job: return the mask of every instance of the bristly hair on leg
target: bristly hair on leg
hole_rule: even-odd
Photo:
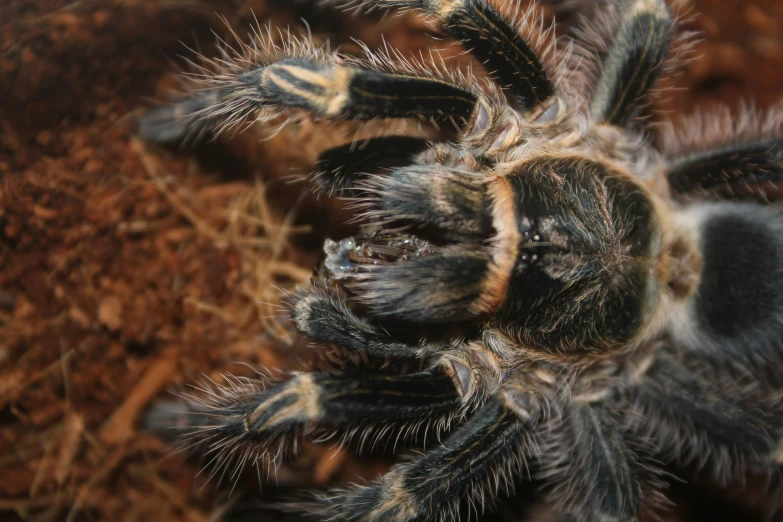
[[[204,93],[187,95],[183,93],[175,96],[174,100],[150,109],[137,119],[138,132],[147,139],[157,144],[178,146],[182,148],[189,148],[215,138],[213,130],[217,123],[213,118],[208,118],[203,113],[218,102],[216,91]]]
[[[667,158],[675,159],[719,148],[738,145],[745,143],[777,138],[783,135],[783,100],[763,110],[756,107],[751,103],[742,102],[736,110],[724,105],[707,110],[698,110],[691,114],[681,115],[674,120],[656,124],[661,149]]]
[[[419,348],[396,340],[377,327],[357,316],[348,306],[343,298],[331,295],[324,291],[311,291],[296,293],[290,300],[291,318],[295,324],[297,330],[315,342],[336,344],[358,353],[366,353],[372,356],[381,358],[390,357],[406,359],[413,359],[419,357]]]
[[[200,458],[209,459],[203,469],[209,469],[209,479],[218,477],[218,484],[226,477],[236,483],[248,462],[269,475],[277,470],[284,457],[296,454],[299,450],[298,443],[303,432],[302,427],[288,427],[257,437],[248,429],[246,418],[253,411],[259,396],[277,384],[284,382],[285,377],[280,371],[275,374],[259,372],[256,379],[223,374],[225,384],[219,384],[207,378],[195,387],[197,393],[182,393],[182,398],[186,400],[187,408],[186,415],[191,420],[189,424],[180,428],[182,433],[176,446],[177,451],[198,450]]]
[[[215,34],[217,55],[210,58],[197,49],[186,48],[189,56],[181,56],[185,63],[179,74],[179,87],[169,103],[151,111],[139,118],[139,132],[155,143],[188,145],[204,138],[213,138],[228,130],[243,132],[259,118],[277,124],[267,132],[272,135],[279,131],[294,114],[276,114],[272,113],[256,115],[261,101],[254,98],[254,92],[239,80],[242,74],[269,61],[290,56],[300,57],[304,59],[323,60],[328,51],[328,46],[316,46],[307,36],[298,37],[287,31],[279,29],[275,32],[269,24],[264,29],[259,25],[252,26],[247,42],[243,41],[226,19],[222,18],[232,43]]]
[[[741,199],[766,203],[783,199],[783,138],[783,103],[779,103],[770,110],[762,112],[749,105],[742,105],[736,113],[725,107],[708,113],[699,112],[688,117],[682,117],[678,123],[662,126],[659,134],[661,145],[667,161],[666,175],[673,195],[680,199]]]
[[[299,435],[296,430],[281,431],[261,440],[251,439],[243,419],[252,408],[252,399],[285,377],[281,372],[256,370],[256,378],[226,374],[221,375],[226,384],[220,384],[206,377],[198,384],[192,386],[196,392],[179,392],[179,402],[164,402],[156,405],[145,414],[144,423],[147,429],[176,438],[175,452],[184,452],[198,450],[200,458],[207,460],[201,471],[209,469],[209,480],[217,478],[218,485],[226,478],[235,486],[248,462],[257,467],[259,473],[266,472],[267,476],[273,474],[283,457],[298,452],[297,442]],[[173,430],[167,434],[162,431],[167,428]]]

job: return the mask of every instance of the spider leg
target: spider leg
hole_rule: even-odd
[[[365,352],[375,357],[405,359],[436,357],[437,365],[453,378],[465,405],[476,404],[475,397],[487,397],[496,391],[502,379],[502,370],[498,356],[480,343],[425,343],[420,346],[401,342],[356,316],[341,299],[319,290],[298,294],[293,303],[292,316],[298,331],[316,341],[336,344],[357,352]]]
[[[336,344],[357,352],[365,352],[375,357],[415,358],[418,354],[418,348],[395,340],[358,317],[338,298],[321,291],[310,291],[296,296],[292,308],[292,318],[299,332],[316,341]]]
[[[783,191],[783,137],[772,137],[733,145],[728,144],[715,149],[697,153],[673,160],[668,165],[667,176],[671,190],[678,196],[709,196],[722,199],[748,199],[766,202],[780,199]]]
[[[650,473],[642,467],[637,456],[624,441],[621,431],[606,405],[602,403],[591,404],[572,402],[567,408],[555,429],[549,428],[540,435],[544,452],[550,460],[542,460],[542,475],[553,487],[550,496],[572,520],[587,521],[608,521],[627,522],[637,520],[637,513],[640,509],[643,489],[649,494],[649,487],[642,488],[643,479]]]
[[[672,25],[672,18],[664,0],[619,0],[621,17],[613,45],[604,59],[602,74],[597,83],[590,106],[590,113],[595,121],[618,126],[628,126],[639,110],[640,103],[655,81],[662,63],[666,57]]]
[[[418,426],[432,425],[441,430],[464,410],[466,403],[458,390],[456,380],[445,371],[436,367],[419,373],[400,375],[370,372],[314,373],[295,373],[291,379],[265,387],[257,381],[230,377],[228,386],[212,385],[203,389],[201,396],[192,396],[187,408],[169,413],[154,410],[147,414],[147,420],[153,423],[158,420],[177,426],[184,443],[206,448],[213,474],[229,468],[238,458],[243,461],[251,457],[259,461],[274,461],[289,450],[295,451],[299,435],[315,434],[327,437],[342,432],[347,439],[357,434],[362,438],[395,430],[414,429]],[[148,425],[148,429],[160,429],[155,425]]]
[[[462,500],[468,499],[471,503],[481,499],[480,506],[486,507],[486,502],[493,497],[501,487],[509,490],[513,488],[513,479],[523,471],[530,444],[529,433],[539,418],[532,411],[522,412],[507,405],[499,396],[491,399],[469,420],[440,445],[413,461],[395,466],[389,473],[368,486],[357,486],[350,489],[332,491],[318,498],[318,502],[293,506],[297,510],[303,509],[329,520],[396,522],[431,519],[440,516],[442,520],[456,519],[456,510]]]
[[[463,166],[450,166],[435,162],[431,164],[416,164],[416,155],[429,148],[428,143],[421,139],[396,136],[369,140],[368,149],[354,154],[348,153],[350,145],[327,150],[319,160],[321,171],[314,176],[316,183],[327,190],[351,190],[356,196],[356,207],[364,211],[362,217],[379,224],[402,220],[435,227],[444,233],[457,239],[486,237],[492,234],[492,219],[485,202],[485,187],[486,175],[474,172]],[[370,174],[380,161],[389,165],[392,160],[400,165],[407,161],[409,166],[399,166],[381,174]],[[348,162],[347,166],[341,166],[339,157]],[[471,156],[476,162],[481,160]]]
[[[620,405],[625,411],[626,427],[636,439],[650,441],[657,456],[666,462],[708,468],[719,478],[725,479],[742,475],[747,470],[767,470],[772,461],[781,427],[781,420],[759,402],[742,400],[746,393],[726,380],[718,385],[703,379],[670,356],[662,353],[642,377],[631,384],[620,400]]]
[[[218,128],[230,126],[255,115],[256,119],[268,120],[291,109],[307,111],[314,117],[335,120],[370,120],[376,118],[415,118],[436,123],[453,122],[457,128],[463,128],[472,121],[479,97],[467,89],[425,73],[386,72],[359,66],[345,65],[334,54],[323,58],[307,58],[287,57],[223,75],[217,75],[204,80],[207,85],[201,92],[172,107],[159,108],[140,118],[139,129],[149,140],[169,142],[203,127]]]
[[[371,138],[360,143],[351,143],[331,148],[321,153],[316,163],[312,178],[319,189],[329,193],[342,192],[355,188],[355,181],[367,173],[371,173],[383,168],[400,167],[414,163],[414,158],[429,147],[428,141],[421,138],[405,136],[386,136]]]

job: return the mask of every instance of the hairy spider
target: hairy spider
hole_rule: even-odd
[[[391,52],[352,59],[290,38],[281,48],[256,32],[252,42],[199,70],[195,90],[180,101],[150,111],[140,122],[141,133],[155,142],[174,142],[248,121],[259,122],[305,114],[327,120],[414,119],[439,130],[443,138],[432,140],[388,133],[324,152],[311,179],[318,190],[354,196],[367,222],[355,237],[327,242],[318,283],[292,297],[291,316],[299,332],[316,342],[331,343],[387,361],[421,360],[421,372],[394,372],[403,365],[340,372],[300,373],[267,387],[249,379],[215,389],[188,408],[193,439],[204,444],[220,465],[279,456],[301,435],[405,432],[418,425],[452,430],[444,441],[372,483],[335,490],[297,506],[327,520],[395,521],[454,518],[463,499],[483,509],[525,474],[541,478],[558,510],[570,520],[629,521],[662,500],[660,470],[693,465],[727,481],[751,471],[777,477],[783,459],[781,393],[783,386],[783,217],[767,202],[777,198],[783,179],[783,137],[779,113],[705,114],[677,131],[644,124],[644,104],[678,40],[676,18],[663,0],[606,0],[586,5],[578,15],[579,27],[567,43],[550,38],[535,14],[496,9],[484,0],[362,0],[360,8],[402,8],[423,10],[438,31],[461,42],[485,67],[487,81],[468,73],[451,74],[435,58],[414,64]]]

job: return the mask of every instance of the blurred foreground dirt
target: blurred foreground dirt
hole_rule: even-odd
[[[0,3],[0,518],[7,520],[207,521],[216,519],[228,505],[228,489],[208,484],[197,460],[169,454],[167,442],[139,431],[139,416],[155,396],[197,381],[202,373],[219,381],[221,371],[242,372],[235,360],[287,370],[312,364],[313,354],[289,338],[279,319],[279,289],[306,282],[324,236],[340,236],[347,214],[326,201],[300,196],[304,187],[291,183],[293,168],[307,169],[323,141],[316,127],[304,125],[257,146],[210,144],[193,154],[157,149],[136,138],[132,116],[174,86],[175,55],[188,53],[182,43],[210,50],[211,30],[226,33],[216,12],[240,29],[254,17],[302,32],[302,16],[317,37],[352,51],[351,36],[380,46],[382,36],[406,54],[430,44],[417,17],[389,17],[372,24],[308,5],[180,0],[131,0],[64,2],[52,0],[8,0]],[[783,1],[698,0],[692,27],[702,30],[705,39],[669,97],[658,106],[665,117],[720,102],[735,106],[744,98],[765,107],[783,97]],[[388,458],[357,459],[347,451],[308,443],[299,457],[278,472],[279,485],[316,484],[374,476],[388,464]],[[697,494],[678,490],[678,506],[668,520],[754,520],[754,510],[732,511],[731,492],[706,490]],[[259,486],[252,481],[238,486],[255,495]]]

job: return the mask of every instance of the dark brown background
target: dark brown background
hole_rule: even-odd
[[[161,0],[76,1],[8,0],[0,2],[0,520],[207,521],[227,506],[228,488],[207,484],[198,461],[167,455],[167,443],[138,431],[140,414],[155,397],[195,381],[202,372],[218,380],[221,371],[244,371],[232,362],[239,360],[281,368],[302,368],[314,356],[297,344],[289,345],[276,308],[278,290],[306,280],[324,235],[338,235],[345,216],[326,201],[297,200],[304,187],[290,183],[294,166],[305,170],[323,143],[323,129],[309,124],[287,130],[270,142],[256,144],[247,139],[209,145],[192,154],[161,150],[136,139],[132,119],[153,98],[162,98],[173,85],[177,54],[189,54],[180,41],[211,51],[211,29],[226,34],[217,12],[241,30],[254,13],[262,23],[298,27],[302,15],[322,42],[327,37],[351,53],[350,35],[378,45],[382,34],[406,53],[432,44],[417,17],[388,17],[374,25],[314,8],[305,0],[291,4]],[[698,58],[685,67],[673,90],[656,106],[664,119],[722,102],[736,107],[740,100],[754,100],[762,107],[776,102],[783,93],[783,1],[697,0],[687,28],[702,30],[704,41],[697,46]],[[278,472],[280,485],[323,484],[373,476],[387,467],[389,457],[356,458],[348,451],[306,443],[302,454]],[[695,490],[675,485],[676,506],[669,520],[759,520],[759,508],[741,508],[756,501],[760,487],[719,489],[706,485]],[[242,480],[238,487],[248,499],[258,495],[258,484]],[[506,519],[523,519],[508,506]]]

